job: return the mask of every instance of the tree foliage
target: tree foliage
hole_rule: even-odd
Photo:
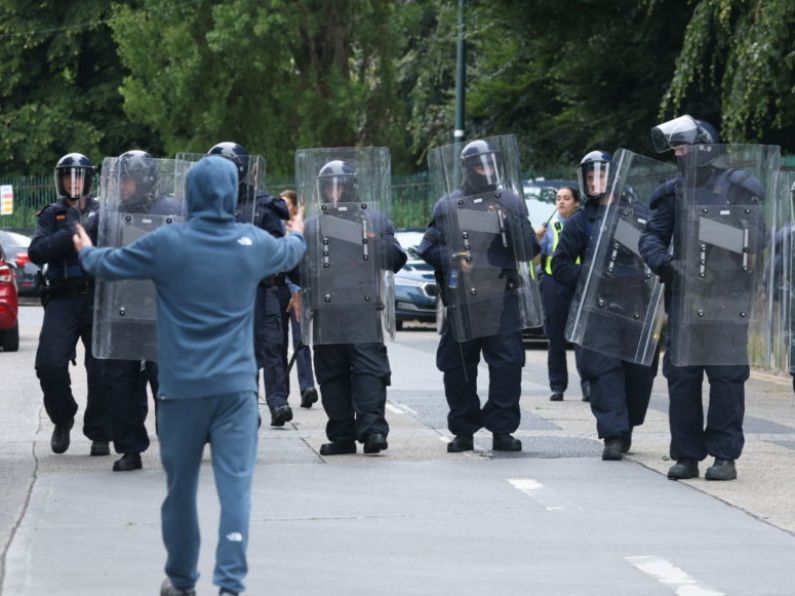
[[[3,174],[22,174],[50,169],[59,157],[68,152],[82,152],[97,160],[127,144],[133,145],[151,140],[152,136],[147,129],[125,118],[117,89],[121,81],[122,71],[109,30],[103,20],[109,13],[107,3],[97,0],[65,0],[61,2],[1,0],[0,10],[0,116],[3,133],[0,137],[0,168]]]
[[[662,103],[661,113],[668,114],[687,109],[695,102],[707,97],[714,115],[719,118],[722,132],[726,140],[733,142],[756,142],[779,143],[791,151],[795,148],[795,15],[795,4],[790,0],[698,0],[685,33],[683,47],[676,64],[676,70]]]

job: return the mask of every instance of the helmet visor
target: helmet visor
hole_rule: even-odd
[[[61,196],[72,199],[78,199],[89,194],[91,181],[90,172],[87,168],[79,167],[67,167],[55,169],[55,181],[57,190]]]
[[[484,153],[466,158],[467,167],[471,169],[483,182],[484,185],[493,186],[499,186],[502,182],[502,178],[499,169],[497,157],[495,153]]]
[[[318,178],[318,190],[321,202],[335,204],[341,202],[351,202],[353,199],[348,191],[352,185],[352,180],[351,176],[335,176],[322,176]]]
[[[699,128],[697,123],[690,115],[685,115],[661,124],[652,128],[651,133],[652,145],[657,153],[662,153],[673,149],[678,146],[694,144],[698,138]]]
[[[600,196],[606,192],[610,167],[610,162],[595,161],[582,164],[578,170],[578,178],[581,196],[593,198]]]

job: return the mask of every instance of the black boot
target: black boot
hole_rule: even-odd
[[[168,578],[164,580],[162,586],[161,584],[160,596],[196,596],[196,591],[192,588],[188,590],[180,590],[173,586],[173,585]]]
[[[722,459],[716,458],[714,464],[707,469],[705,473],[705,480],[716,480],[718,481],[733,480],[737,478],[737,473],[734,460]]]
[[[388,448],[388,444],[385,436],[380,433],[374,433],[368,437],[364,444],[363,451],[367,454],[376,454]]]
[[[473,437],[472,435],[457,435],[447,444],[447,453],[456,453],[474,450]]]
[[[70,443],[70,431],[74,423],[73,419],[68,424],[62,425],[55,425],[51,438],[51,448],[54,453],[59,454],[65,453],[69,447]]]
[[[139,453],[126,453],[119,459],[115,461],[112,468],[114,472],[122,472],[142,469],[142,461]]]
[[[317,392],[315,388],[309,388],[302,392],[301,397],[301,402],[300,406],[303,408],[311,408],[314,403],[318,401],[318,396]]]
[[[683,458],[677,460],[677,463],[670,468],[667,474],[667,478],[674,480],[682,480],[695,478],[699,477],[698,462],[692,459]]]
[[[496,451],[517,452],[522,450],[522,442],[511,435],[507,433],[493,433],[492,451]]]
[[[329,456],[347,454],[355,454],[357,450],[355,441],[346,441],[342,442],[331,442],[321,445],[320,450],[320,455]]]
[[[602,455],[602,460],[607,461],[617,461],[623,459],[622,448],[623,441],[621,437],[610,437],[604,439],[604,447]]]
[[[554,392],[550,395],[549,400],[552,401],[563,401],[564,397],[562,392]]]
[[[284,426],[285,422],[288,422],[293,419],[293,413],[289,405],[282,405],[271,409],[271,426],[279,427]]]

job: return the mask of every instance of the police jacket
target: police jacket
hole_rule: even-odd
[[[597,226],[596,225],[606,209],[596,201],[587,201],[584,206],[577,210],[569,219],[561,232],[557,247],[552,256],[552,276],[556,282],[573,290],[577,284],[581,267],[581,263],[585,263],[592,236]]]
[[[285,237],[285,221],[289,220],[290,216],[289,210],[285,201],[282,197],[263,192],[256,192],[249,187],[245,191],[254,194],[254,200],[245,204],[237,216],[237,221],[241,223],[253,222],[255,226],[266,231],[276,238]],[[282,273],[286,273],[290,280],[297,284],[299,280],[299,270],[297,265],[292,271],[282,272],[277,276],[273,276],[264,281],[265,285],[278,284],[284,283]],[[251,212],[252,206],[254,211],[252,216]]]
[[[504,231],[493,235],[487,246],[472,245],[472,252],[479,250],[485,254],[477,256],[485,259],[489,267],[503,269],[506,279],[517,276],[511,274],[517,272],[517,261],[530,262],[541,250],[529,219],[524,201],[509,191],[498,191],[498,200],[504,216]],[[467,195],[465,191],[459,190],[443,197],[434,205],[433,216],[417,251],[423,259],[434,268],[439,294],[444,304],[448,304],[446,288],[450,281],[446,278],[452,274],[449,265],[454,256],[460,239],[448,238],[447,234],[454,225],[449,218],[453,215],[450,211],[458,200],[462,199],[472,201],[472,197]]]
[[[77,254],[74,249],[72,239],[76,224],[82,223],[93,242],[97,242],[99,202],[93,197],[89,197],[86,209],[81,213],[79,206],[71,207],[64,197],[40,210],[37,215],[37,225],[28,252],[32,261],[40,266],[47,265],[46,274],[46,282],[48,287],[53,290],[65,288],[83,287],[94,282],[92,277],[88,275],[80,265]]]

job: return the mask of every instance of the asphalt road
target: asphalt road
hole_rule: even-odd
[[[389,348],[393,373],[387,413],[391,428],[388,450],[379,456],[320,457],[317,450],[325,440],[322,408],[301,409],[294,394],[295,420],[281,430],[262,426],[255,480],[248,585],[249,594],[529,594],[552,595],[790,595],[795,593],[795,406],[790,381],[755,374],[747,386],[746,451],[738,464],[739,480],[727,483],[667,481],[667,403],[664,379],[659,375],[645,425],[636,430],[631,456],[623,462],[602,462],[590,408],[573,392],[562,402],[547,401],[545,350],[528,350],[523,383],[521,438],[525,448],[521,454],[493,454],[488,433],[476,435],[476,453],[447,455],[446,405],[434,357],[437,338],[432,331],[403,331]],[[41,408],[41,396],[33,365],[42,309],[23,307],[20,352],[0,354],[0,592],[7,596],[156,594],[163,575],[164,552],[159,531],[159,507],[166,490],[156,442],[145,455],[143,472],[111,473],[112,458],[92,458],[76,424],[69,453],[57,457],[48,449],[52,426]],[[203,539],[198,594],[217,594],[211,582],[218,509],[209,461],[205,461],[200,488]],[[82,404],[85,393],[85,372],[72,368],[74,389]],[[480,366],[481,396],[487,395],[488,368]],[[577,387],[572,358],[572,389]]]

